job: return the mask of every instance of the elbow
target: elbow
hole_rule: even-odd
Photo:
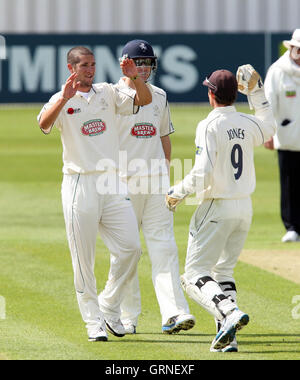
[[[44,114],[41,114],[38,119],[38,123],[40,128],[43,129],[47,129],[47,126],[46,126]]]
[[[39,120],[38,122],[40,129],[47,129],[46,125],[45,124],[42,120]]]
[[[43,121],[39,121],[39,125],[40,129],[45,130],[49,129],[49,126]]]
[[[46,134],[48,134],[51,130],[51,126],[47,125],[49,124],[47,123],[42,119],[38,121],[39,126],[42,132]]]

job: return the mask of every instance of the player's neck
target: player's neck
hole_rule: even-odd
[[[217,102],[214,98],[211,98],[210,103],[213,109],[221,107],[225,107],[227,105],[225,105],[218,103]]]
[[[215,110],[215,108],[226,107],[226,105],[216,103],[213,107]]]
[[[81,85],[78,89],[79,92],[86,92],[86,93],[90,92],[90,91],[92,87],[92,85],[90,86],[82,86],[81,88]]]

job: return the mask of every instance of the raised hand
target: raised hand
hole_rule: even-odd
[[[74,96],[80,86],[80,81],[76,82],[77,74],[78,73],[72,73],[68,78],[66,82],[63,90],[62,97],[67,100],[68,100]]]
[[[121,68],[124,75],[130,78],[139,76],[138,75],[138,73],[137,68],[133,60],[129,58],[125,58],[121,60],[120,65]]]
[[[236,75],[237,80],[238,84],[238,91],[246,95],[253,93],[259,89],[261,89],[263,86],[262,80],[259,74],[250,64],[246,64],[246,65],[239,66]]]

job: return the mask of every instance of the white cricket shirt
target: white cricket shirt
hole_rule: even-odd
[[[213,198],[222,199],[237,199],[247,197],[254,191],[256,183],[254,163],[254,147],[262,144],[274,135],[275,131],[275,124],[270,107],[257,111],[254,116],[247,114],[237,112],[234,106],[215,108],[208,116],[205,120],[201,121],[198,125],[196,135],[196,155],[194,167],[181,183],[175,186],[173,196],[176,198],[182,198],[195,192],[199,195],[202,191],[202,198],[207,199]]]
[[[277,126],[277,132],[274,138],[274,145],[275,149],[295,151],[300,151],[300,114],[299,110],[300,106],[300,68],[290,57],[290,53],[288,50],[284,55],[277,60],[269,69],[265,81],[265,88],[266,96],[272,107]]]
[[[63,173],[67,174],[82,173],[86,174],[106,171],[108,168],[102,165],[110,162],[118,168],[119,148],[119,140],[116,128],[116,117],[117,113],[124,114],[130,114],[134,112],[134,106],[135,90],[129,88],[119,89],[113,85],[105,83],[93,84],[91,91],[87,99],[78,93],[68,101],[60,113],[54,125],[60,130],[63,149]],[[59,92],[52,96],[48,103],[44,105],[38,117],[39,120],[43,112],[54,104],[61,96],[62,92]]]
[[[167,98],[165,91],[148,83],[148,85],[152,93],[152,103],[139,108],[139,112],[128,116],[118,115],[118,128],[120,143],[120,150],[126,152],[127,158],[127,163],[122,163],[126,165],[121,165],[121,169],[123,177],[140,176],[151,176],[165,174],[169,172],[164,162],[165,156],[161,141],[161,137],[166,136],[174,132],[174,128],[170,119],[170,113]],[[122,77],[116,85],[121,92],[129,89]]]

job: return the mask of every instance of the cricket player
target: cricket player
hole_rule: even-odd
[[[178,253],[173,230],[173,214],[164,205],[165,194],[169,187],[169,179],[168,164],[171,158],[171,144],[169,136],[174,130],[170,118],[169,107],[165,91],[147,82],[157,67],[157,60],[152,47],[146,40],[131,40],[123,47],[122,55],[133,59],[136,65],[139,78],[146,83],[152,94],[152,103],[140,108],[139,112],[133,115],[118,117],[118,123],[121,151],[126,153],[126,159],[127,163],[122,169],[123,176],[127,182],[131,200],[137,217],[138,226],[142,229],[152,265],[152,279],[162,318],[162,332],[170,334],[193,328],[196,319],[189,312],[189,307],[180,285]],[[134,276],[127,286],[127,293],[121,304],[121,318],[127,333],[135,333],[139,315],[141,311],[141,303],[138,276],[137,270]],[[127,91],[134,88],[134,82],[129,77],[122,77],[116,87],[121,91]]]
[[[132,205],[125,193],[105,192],[102,179],[107,177],[108,173],[118,175],[118,162],[119,144],[116,126],[116,113],[131,114],[137,106],[145,105],[151,102],[152,96],[144,81],[138,77],[135,63],[129,59],[122,60],[121,67],[124,75],[132,78],[133,87],[119,91],[115,86],[105,83],[93,84],[96,65],[93,53],[85,47],[79,46],[70,50],[68,54],[68,68],[71,74],[60,92],[56,93],[42,109],[38,117],[40,127],[44,133],[49,134],[54,124],[60,130],[63,149],[63,166],[62,201],[68,241],[71,254],[74,273],[74,281],[80,312],[86,325],[89,341],[107,341],[107,330],[117,336],[124,336],[125,332],[120,320],[120,303],[124,295],[124,285],[134,275],[141,251],[137,223]],[[111,263],[108,281],[98,300],[94,271],[96,239],[98,231],[110,252]]]
[[[167,206],[172,210],[189,195],[196,192],[201,200],[190,222],[188,247],[184,274],[181,278],[183,287],[189,296],[214,316],[219,326],[219,330],[211,346],[211,351],[238,351],[235,333],[249,323],[249,315],[238,309],[236,298],[236,285],[233,275],[234,269],[250,228],[252,217],[251,195],[255,188],[254,147],[261,145],[275,134],[275,124],[270,106],[265,97],[263,85],[260,77],[250,64],[238,67],[237,78],[228,70],[217,70],[207,77],[203,83],[208,89],[208,98],[213,110],[206,118],[198,124],[196,135],[196,155],[194,167],[182,182],[171,188],[166,197]],[[233,104],[236,98],[238,90],[248,96],[249,102],[255,109],[255,116],[237,112]]]

